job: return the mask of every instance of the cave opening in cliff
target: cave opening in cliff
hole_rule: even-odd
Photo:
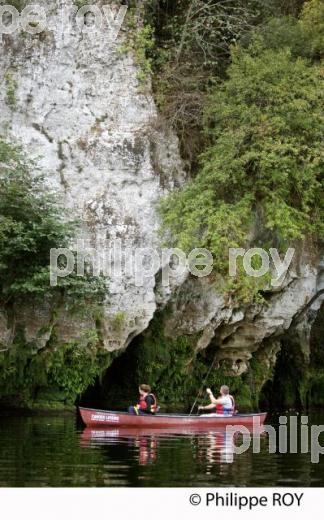
[[[219,348],[216,344],[212,344],[205,350],[195,354],[196,336],[165,337],[163,330],[163,316],[157,313],[147,330],[133,339],[127,349],[114,359],[109,367],[81,397],[79,404],[96,408],[125,409],[137,400],[138,385],[144,382],[152,385],[165,409],[172,411],[183,411],[189,409]],[[211,373],[208,383],[216,392],[220,384],[229,384],[238,402],[240,411],[250,411],[258,408],[265,411],[283,411],[291,409],[301,410],[311,406],[318,406],[324,403],[324,355],[322,347],[324,307],[324,303],[314,320],[309,337],[300,335],[300,330],[291,330],[280,340],[281,348],[278,354],[272,378],[267,380],[261,389],[257,388],[261,367],[256,358],[251,360],[249,370],[240,376],[230,375],[225,361],[221,361]]]
[[[80,405],[96,408],[125,409],[138,398],[137,393],[138,384],[136,367],[138,366],[138,346],[141,340],[141,336],[135,338],[125,351],[115,358],[110,366],[101,377],[97,377],[93,385],[89,387],[80,399]]]
[[[146,331],[134,338],[126,350],[113,360],[110,366],[81,397],[80,402],[83,406],[118,409],[125,409],[138,400],[138,386],[142,383],[149,384],[157,395],[163,410],[174,411],[186,411],[190,409],[205,376],[215,355],[214,349],[207,349],[199,353],[196,352],[197,334],[186,336],[169,337],[165,332],[164,324],[165,314],[157,312]]]
[[[301,411],[323,406],[324,402],[324,357],[323,344],[324,322],[324,303],[323,303],[313,323],[309,336],[303,339],[298,331],[288,331],[288,334],[282,338],[281,345],[281,349],[278,355],[272,380],[267,381],[261,390],[259,403],[261,408],[276,411],[284,411],[292,409]]]

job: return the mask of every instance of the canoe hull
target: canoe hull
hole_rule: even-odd
[[[180,427],[184,428],[201,429],[215,428],[233,425],[234,426],[244,426],[250,428],[254,426],[257,428],[263,425],[267,415],[266,413],[244,414],[239,414],[229,417],[210,417],[194,416],[175,414],[162,414],[142,416],[133,415],[126,413],[92,409],[80,407],[79,409],[82,419],[86,426],[100,428],[137,428],[170,429]]]

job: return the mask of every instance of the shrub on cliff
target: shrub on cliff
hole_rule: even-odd
[[[181,191],[172,194],[160,204],[163,227],[173,239],[173,243],[187,251],[196,247],[206,247],[215,255],[215,270],[225,275],[228,271],[228,251],[229,247],[272,246],[283,248],[308,235],[317,235],[322,232],[321,191],[323,187],[320,180],[323,167],[322,143],[323,121],[323,71],[321,67],[299,57],[295,58],[287,47],[280,49],[269,49],[259,34],[253,40],[247,49],[237,47],[232,50],[232,63],[228,70],[228,80],[211,91],[205,110],[205,133],[208,145],[200,160],[201,168],[196,178]],[[247,277],[245,283],[252,284]]]
[[[57,198],[46,186],[42,175],[36,173],[31,176],[31,170],[36,168],[35,164],[28,162],[20,149],[9,144],[0,139],[0,303],[7,303],[25,295],[41,297],[57,295],[73,302],[101,300],[106,293],[106,281],[101,278],[95,278],[88,274],[82,278],[72,274],[65,278],[60,278],[57,287],[50,287],[50,252],[52,248],[68,247],[71,240],[77,229],[77,222],[67,221],[67,214],[59,203]]]

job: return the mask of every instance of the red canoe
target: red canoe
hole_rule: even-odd
[[[193,416],[177,414],[161,414],[140,416],[128,414],[127,412],[118,412],[92,409],[79,407],[82,419],[86,426],[90,427],[109,428],[145,428],[170,429],[179,427],[191,428],[196,429],[215,428],[233,425],[258,428],[264,424],[267,414],[265,413],[239,414],[231,416],[224,416],[216,417],[212,415],[210,417],[206,416]]]

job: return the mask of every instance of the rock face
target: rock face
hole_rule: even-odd
[[[264,303],[238,309],[224,300],[211,280],[186,274],[167,287],[159,286],[160,260],[141,281],[125,264],[135,250],[160,248],[157,236],[158,222],[155,206],[161,196],[185,181],[176,137],[171,131],[161,128],[151,92],[149,78],[141,81],[135,55],[123,50],[129,36],[125,20],[115,40],[109,36],[109,25],[95,36],[82,33],[73,16],[62,32],[60,28],[62,11],[74,6],[71,0],[53,1],[50,8],[43,3],[47,13],[47,25],[42,33],[34,36],[19,32],[3,37],[0,61],[1,103],[0,133],[5,139],[22,145],[28,156],[36,159],[40,169],[45,173],[48,185],[61,193],[63,204],[82,220],[82,249],[92,248],[107,268],[110,279],[110,291],[104,310],[101,334],[106,351],[124,350],[135,337],[147,329],[156,311],[168,305],[172,310],[165,322],[165,335],[200,335],[195,350],[206,349],[210,344],[216,348],[219,364],[225,363],[227,373],[238,376],[246,372],[252,355],[256,352],[265,369],[265,380],[275,364],[281,338],[295,326],[293,320],[323,287],[322,267],[319,261],[301,250],[282,286],[266,293]],[[58,342],[75,341],[95,325],[90,320],[66,316],[64,309],[58,309],[54,324],[50,309],[26,306],[15,310],[15,321],[10,326],[4,313],[0,312],[0,343],[9,349],[18,324],[25,326],[25,338],[42,349],[45,345],[55,324]],[[108,256],[117,243],[126,253],[124,258]],[[322,301],[319,297],[311,307],[314,317]],[[103,2],[92,1],[101,10]]]
[[[186,280],[178,290],[176,296],[171,299],[173,313],[166,319],[166,334],[180,334],[178,335],[202,333],[197,343],[197,349],[204,349],[211,345],[215,347],[220,364],[225,361],[226,371],[229,375],[240,375],[248,369],[248,363],[254,353],[265,363],[265,379],[275,363],[277,353],[280,349],[280,340],[288,333],[299,335],[301,347],[309,346],[309,337],[312,324],[324,298],[322,292],[324,288],[324,274],[323,263],[311,257],[306,253],[299,252],[280,288],[267,292],[263,303],[246,306],[239,309],[227,304],[217,291],[217,287],[206,278],[199,279],[191,277]]]
[[[171,132],[159,130],[156,110],[150,90],[149,78],[139,82],[139,68],[131,53],[123,51],[129,37],[126,18],[115,41],[105,18],[102,28],[93,34],[81,33],[74,14],[61,32],[61,19],[74,4],[68,0],[62,2],[43,2],[46,13],[46,30],[35,36],[17,31],[13,35],[3,37],[0,79],[2,86],[0,97],[1,109],[0,134],[10,141],[21,144],[29,157],[38,159],[38,165],[45,174],[49,186],[61,192],[63,204],[83,220],[82,249],[94,248],[107,267],[110,280],[110,293],[104,312],[104,341],[107,349],[112,350],[123,347],[136,335],[147,327],[156,309],[154,290],[156,272],[144,277],[142,284],[135,281],[135,273],[127,272],[124,265],[118,270],[118,244],[121,249],[157,248],[156,232],[158,224],[154,205],[162,194],[183,182],[183,174],[176,137]],[[61,318],[58,329],[59,338],[67,340],[89,327],[89,323],[77,323],[75,327],[69,326]],[[49,319],[45,311],[38,311],[35,318],[24,320],[28,336],[33,336]],[[92,2],[102,13],[102,2]],[[11,87],[12,99],[8,102],[8,92]],[[109,260],[114,248],[115,261]],[[112,12],[117,17],[118,6]]]

